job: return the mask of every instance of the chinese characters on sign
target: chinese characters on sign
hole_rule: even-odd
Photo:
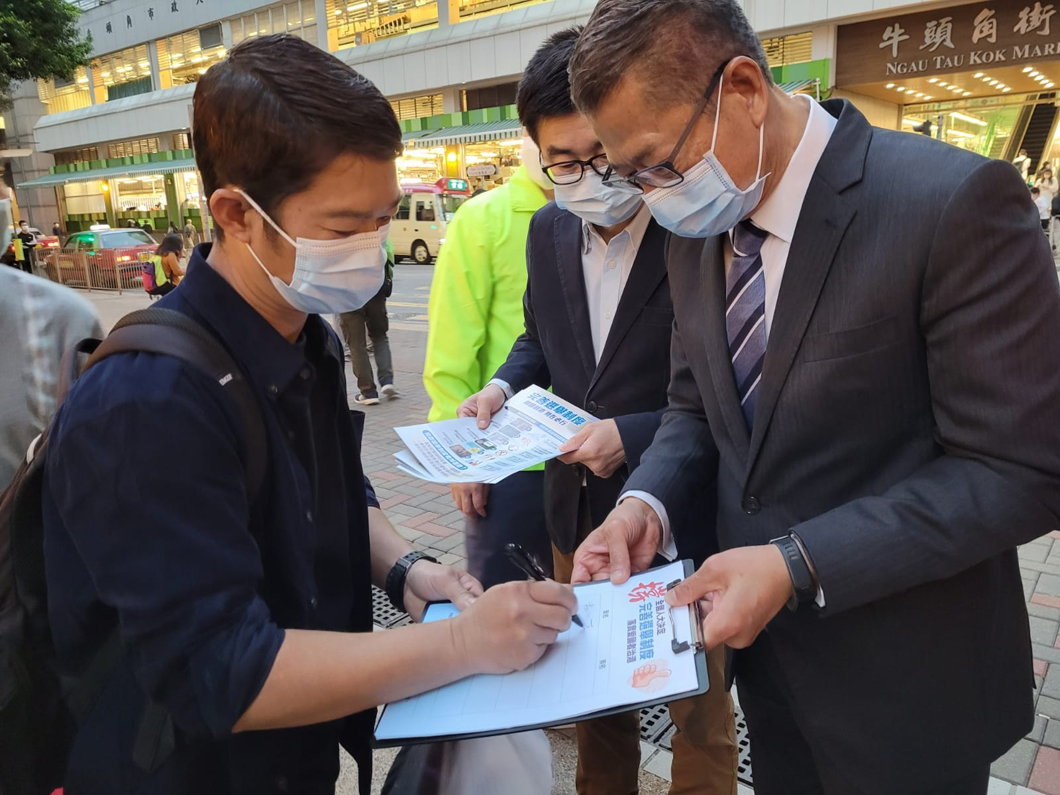
[[[1060,1],[988,0],[950,8],[943,13],[929,11],[885,19],[839,26],[836,56],[836,84],[840,86],[867,84],[897,77],[942,74],[983,66],[1027,64],[1045,58],[1060,59],[1060,31],[1052,32],[1052,20],[1060,6]]]
[[[653,659],[654,655],[654,637],[655,639],[652,604],[644,603],[639,606],[639,619],[638,623],[639,635],[639,651],[638,660],[644,660]]]
[[[637,659],[637,622],[634,618],[627,621],[627,634],[626,657],[627,663],[634,663]]]

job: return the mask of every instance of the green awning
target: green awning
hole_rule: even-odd
[[[819,85],[819,80],[815,78],[807,79],[797,80],[779,84],[779,88],[787,94],[792,95],[800,92],[809,87]]]
[[[78,182],[87,182],[139,175],[162,174],[195,170],[195,159],[187,159],[135,164],[72,172],[51,174],[16,185],[20,189],[46,187]]]
[[[508,119],[504,120],[457,126],[434,131],[415,139],[410,145],[415,148],[429,148],[439,146],[454,145],[483,142],[496,140],[517,139],[522,137],[522,128],[518,119]]]
[[[418,130],[416,131],[403,132],[402,137],[402,142],[407,144],[414,139],[428,134],[432,131],[426,130]]]

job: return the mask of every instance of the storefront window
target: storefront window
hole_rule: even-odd
[[[497,13],[502,13],[513,8],[544,2],[548,0],[459,0],[459,14],[461,20]]]
[[[84,148],[53,153],[56,165],[66,165],[81,162],[86,162],[99,159],[98,147],[86,147]]]
[[[98,57],[92,64],[92,75],[96,104],[124,97],[149,92],[153,89],[150,64],[146,44]]]
[[[165,88],[197,82],[209,67],[221,60],[227,54],[219,35],[220,29],[219,25],[212,25],[199,29],[185,32],[174,36],[159,40],[157,44],[161,87]]]
[[[245,39],[260,35],[285,32],[303,39],[315,45],[319,45],[315,5],[314,0],[297,0],[293,2],[275,6],[229,20],[233,44],[237,44]]]
[[[780,66],[806,62],[812,60],[812,32],[807,32],[762,40],[762,44],[770,67]]]
[[[326,0],[329,50],[333,51],[419,30],[424,30],[437,27],[438,19],[437,1],[431,0]]]
[[[391,101],[390,103],[396,115],[399,120],[423,118],[443,114],[443,98],[442,94],[435,94]]]
[[[987,157],[1000,158],[1004,156],[1018,121],[1022,108],[1026,106],[1028,97],[1024,95],[1011,95],[1003,97],[983,98],[956,102],[934,103],[906,106],[902,122],[903,131],[927,134],[958,147]]]
[[[156,153],[160,151],[159,146],[160,142],[158,138],[143,138],[109,144],[107,148],[108,153],[107,158],[117,158]]]
[[[92,101],[89,89],[87,73],[83,67],[79,67],[71,80],[38,80],[38,94],[40,99],[47,107],[48,114],[50,114],[87,107],[91,105]]]
[[[515,104],[518,86],[518,81],[475,89],[461,91],[462,110],[467,111]]]
[[[166,199],[163,176],[159,174],[124,178],[115,180],[115,207],[120,217],[123,212],[161,210],[166,209]]]

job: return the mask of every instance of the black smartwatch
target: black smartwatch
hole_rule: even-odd
[[[818,583],[801,545],[794,536],[789,535],[775,539],[770,542],[779,548],[783,553],[793,586],[793,593],[786,606],[791,610],[796,610],[800,604],[815,602],[818,590]]]
[[[385,584],[385,589],[389,599],[394,608],[402,612],[406,612],[404,604],[404,590],[408,572],[414,563],[422,559],[436,564],[437,560],[420,551],[413,551],[399,558],[388,573]]]

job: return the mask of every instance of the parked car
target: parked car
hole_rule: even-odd
[[[133,289],[142,287],[141,260],[151,257],[157,247],[156,241],[145,231],[134,228],[113,229],[104,225],[96,225],[90,231],[71,234],[62,247],[48,254],[44,260],[50,276],[55,280],[64,284],[105,289]]]

